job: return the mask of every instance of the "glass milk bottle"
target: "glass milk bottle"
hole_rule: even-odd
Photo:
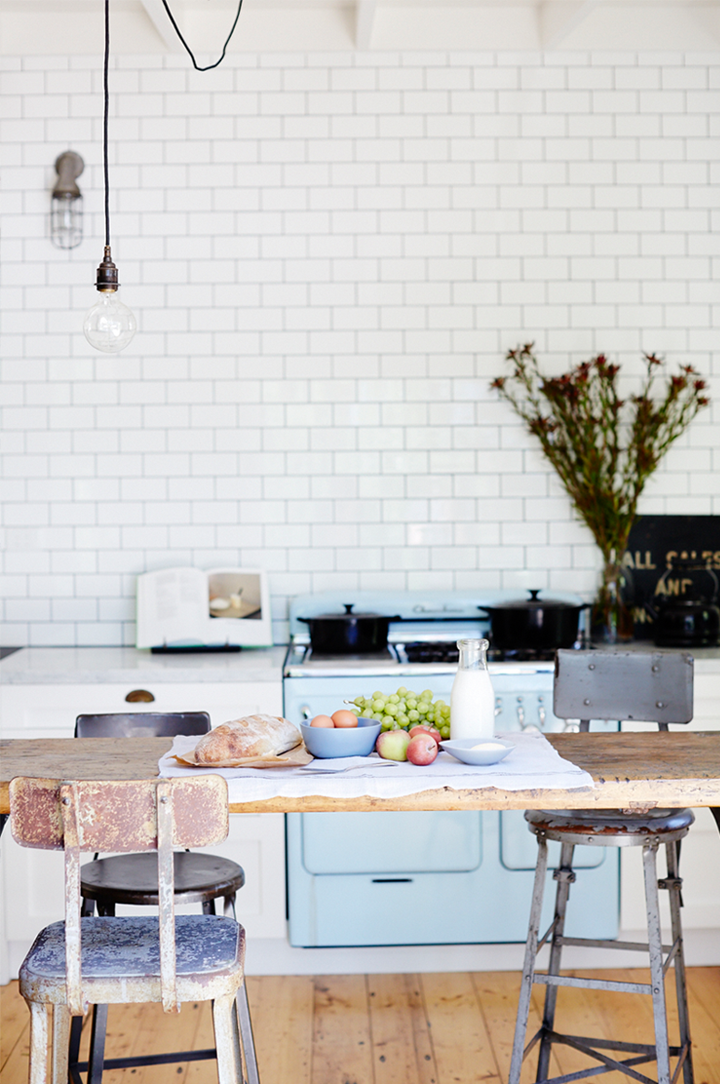
[[[451,693],[451,739],[472,739],[485,740],[494,737],[495,698],[487,666],[486,653],[490,643],[485,639],[464,639],[456,642],[459,649],[459,662]]]

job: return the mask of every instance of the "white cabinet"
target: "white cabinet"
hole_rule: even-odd
[[[282,688],[279,673],[277,682],[186,682],[154,682],[146,678],[139,682],[123,684],[108,683],[88,684],[11,684],[0,686],[0,736],[7,738],[69,737],[73,735],[76,716],[80,714],[143,711],[208,711],[213,726],[244,715],[258,712],[282,714]],[[139,701],[135,699],[138,693],[144,693],[153,700]]]
[[[77,714],[137,711],[208,710],[213,725],[250,713],[282,714],[282,689],[279,671],[276,681],[236,682],[155,683],[145,678],[141,684],[7,684],[0,687],[0,738],[72,737]],[[44,925],[63,917],[63,855],[57,852],[37,851],[17,847],[7,829],[0,843],[0,863],[2,920],[0,924],[0,985],[13,977],[34,937]],[[245,871],[246,883],[237,896],[237,915],[251,938],[284,938],[286,934],[285,909],[285,851],[284,818],[282,814],[240,814],[231,816],[228,840],[209,849],[237,861]],[[135,703],[126,701],[127,694],[142,687],[154,696],[153,702]]]
[[[720,835],[710,811],[704,808],[694,809],[696,821],[681,844],[680,872],[683,879],[683,905],[682,921],[684,929],[720,929]],[[621,926],[623,930],[642,930],[646,922],[641,863],[638,848],[621,848]],[[687,726],[688,730],[707,731],[720,729],[720,674],[699,673],[696,669],[694,680],[694,718]],[[660,894],[664,924],[669,922],[669,911],[665,894]],[[648,726],[624,724],[623,729],[644,730]],[[664,862],[662,856],[659,861],[659,868],[664,875]],[[681,730],[685,727],[675,726],[671,730]]]

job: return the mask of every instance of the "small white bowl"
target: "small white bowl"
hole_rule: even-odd
[[[444,740],[440,742],[440,747],[457,759],[467,764],[483,766],[497,763],[509,754],[515,747],[513,743],[498,738],[490,739],[466,739]]]

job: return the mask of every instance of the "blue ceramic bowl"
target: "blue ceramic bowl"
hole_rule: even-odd
[[[372,719],[359,718],[357,728],[324,728],[301,724],[302,737],[309,753],[318,758],[333,758],[351,756],[366,756],[372,752],[381,727],[380,723]]]

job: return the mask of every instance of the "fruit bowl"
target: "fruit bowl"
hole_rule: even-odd
[[[366,756],[372,752],[381,727],[380,723],[373,719],[358,718],[358,727],[346,728],[333,728],[313,727],[302,723],[300,727],[306,750],[316,758],[333,758],[351,756]]]
[[[506,757],[515,747],[513,743],[499,738],[490,739],[466,739],[444,740],[440,742],[440,747],[457,759],[467,764],[476,765],[489,765],[497,763]]]

